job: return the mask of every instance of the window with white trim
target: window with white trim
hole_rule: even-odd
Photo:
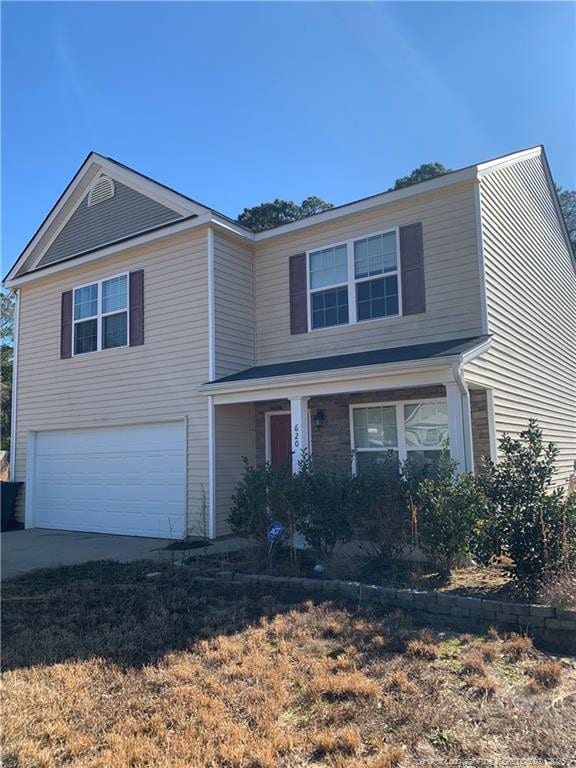
[[[90,352],[124,346],[128,345],[128,274],[122,274],[111,278],[76,288],[73,293],[73,354],[78,355]]]
[[[411,460],[424,468],[435,466],[442,450],[447,445],[448,435],[448,418],[446,400],[425,400],[394,403],[380,403],[356,405],[351,405],[351,425],[352,447],[354,454],[354,471],[360,472],[374,462],[378,463],[383,461],[390,451],[396,451],[400,461]]]
[[[308,271],[310,326],[311,330],[393,316],[401,315],[398,245],[398,230],[394,229],[352,240],[308,253]]]
[[[311,320],[312,328],[321,328],[348,323],[349,319],[348,304],[348,264],[347,245],[344,244],[309,253],[309,277],[311,308]]]
[[[373,236],[354,241],[354,264],[356,288],[356,308],[358,321],[380,318],[399,314],[398,269],[397,242],[396,230]]]

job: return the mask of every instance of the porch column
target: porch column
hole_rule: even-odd
[[[308,416],[308,397],[299,397],[295,398],[290,398],[291,418],[292,463],[292,468],[294,473],[298,473],[298,465],[305,451],[309,451]]]
[[[458,462],[458,472],[465,472],[467,468],[465,432],[465,424],[463,408],[464,402],[460,389],[457,383],[445,383],[447,398],[448,423],[449,441],[449,447],[451,458]]]

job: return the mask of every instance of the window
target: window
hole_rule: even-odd
[[[374,319],[401,315],[401,310],[398,260],[397,229],[369,236],[308,253],[308,265],[311,329],[316,329]]]
[[[353,443],[355,471],[360,472],[373,462],[380,463],[390,450],[397,452],[399,460],[411,459],[424,468],[434,466],[448,438],[448,425],[447,406],[444,400],[433,401],[355,405],[351,406],[351,430]]]
[[[424,467],[428,467],[436,463],[440,452],[448,440],[448,424],[447,405],[443,402],[424,402],[404,405],[404,419],[406,454],[408,458]]]
[[[311,316],[313,329],[343,324],[347,324],[349,320],[348,305],[348,266],[347,245],[344,244],[309,253],[309,280],[311,295]]]
[[[354,241],[354,266],[356,286],[357,316],[358,321],[373,319],[399,314],[398,285],[398,272],[396,238],[396,231],[392,231]],[[388,276],[371,279],[381,275]]]
[[[126,346],[128,342],[128,275],[125,274],[74,289],[73,314],[74,325],[73,344],[74,356],[103,349]]]

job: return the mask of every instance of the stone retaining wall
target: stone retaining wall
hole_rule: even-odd
[[[226,583],[248,588],[267,588],[288,589],[300,593],[321,594],[326,597],[339,597],[361,605],[376,604],[389,608],[401,608],[410,612],[418,623],[440,624],[459,629],[485,629],[491,626],[510,631],[525,632],[546,645],[565,652],[576,653],[576,610],[547,606],[500,601],[434,592],[366,585],[358,582],[223,572],[217,578]]]

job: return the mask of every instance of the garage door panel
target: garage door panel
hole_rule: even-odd
[[[33,506],[34,525],[39,527],[159,537],[180,538],[185,535],[186,466],[185,433],[183,422],[162,424],[46,432],[37,433],[34,475]]]

